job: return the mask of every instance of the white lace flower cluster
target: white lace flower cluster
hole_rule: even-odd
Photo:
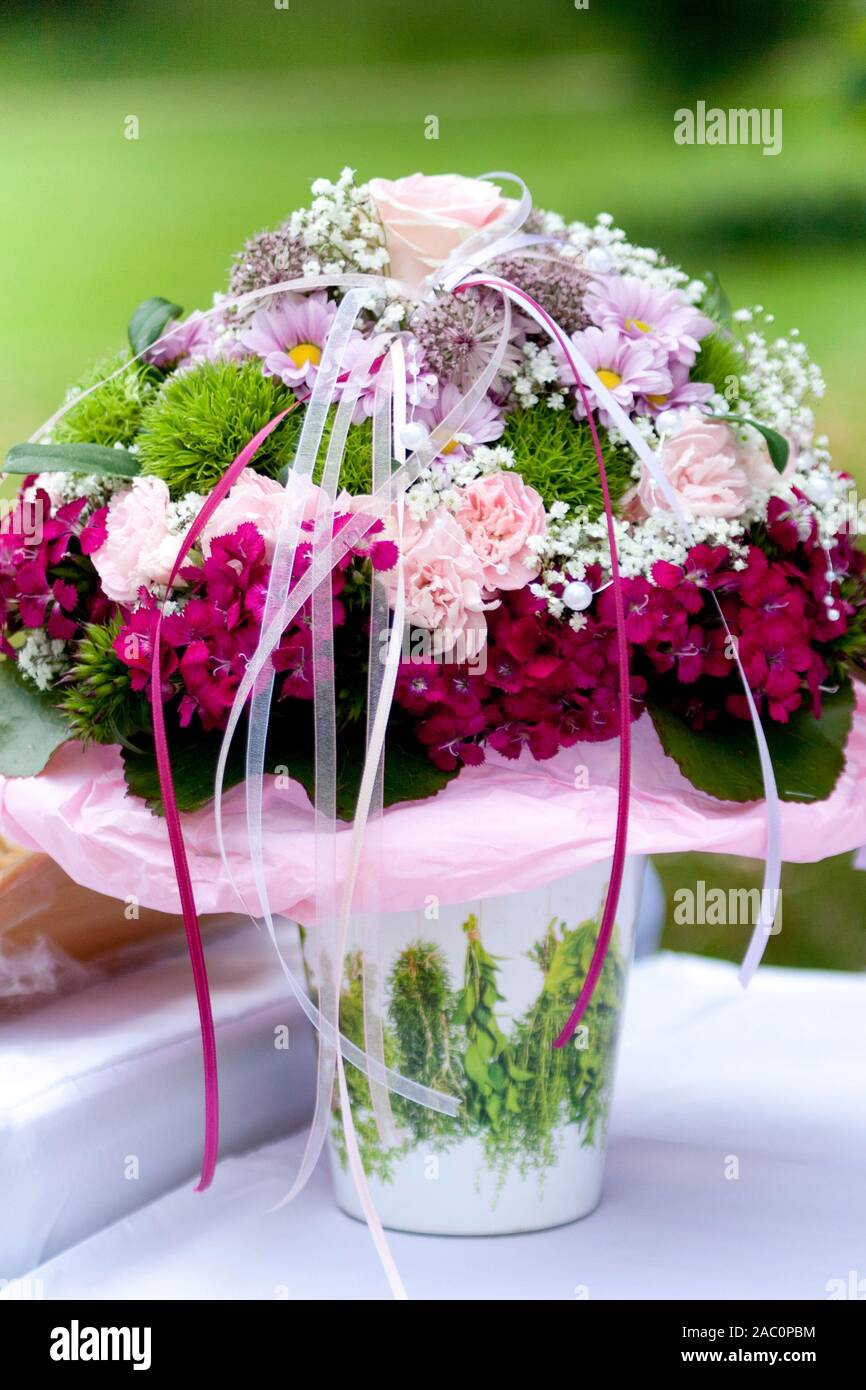
[[[68,667],[70,644],[63,640],[49,638],[45,629],[32,629],[27,635],[17,652],[17,664],[19,671],[33,683],[39,690],[46,691],[51,688]]]
[[[88,505],[81,516],[85,518],[92,512],[108,504],[113,496],[129,486],[129,480],[124,478],[53,471],[39,474],[24,492],[24,500],[31,501],[37,489],[47,492],[53,510],[82,498],[86,499]]]
[[[385,247],[381,223],[376,214],[366,184],[355,184],[355,172],[346,166],[335,183],[326,179],[316,179],[312,185],[313,200],[310,207],[293,212],[287,223],[288,232],[302,241],[310,254],[302,269],[305,275],[337,273],[353,270],[369,273],[383,273],[387,269],[389,258]]]

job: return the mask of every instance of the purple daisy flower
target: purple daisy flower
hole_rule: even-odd
[[[591,327],[574,335],[571,340],[624,411],[643,413],[648,409],[648,398],[668,396],[673,387],[673,380],[667,365],[666,352],[655,342],[624,337],[617,328]],[[603,425],[610,426],[613,422],[590,386],[585,383],[589,405],[597,410]],[[581,392],[576,392],[575,418],[582,418],[585,414]],[[563,380],[571,385],[571,370],[563,362]]]
[[[473,447],[493,442],[501,436],[504,430],[504,414],[502,409],[487,395],[475,406],[454,436],[441,450],[439,456],[465,457]],[[442,388],[438,401],[431,407],[417,410],[413,423],[422,425],[431,432],[463,399],[457,387],[449,383]]]
[[[336,304],[328,299],[325,291],[316,291],[308,295],[284,294],[273,307],[257,311],[249,328],[242,335],[241,342],[253,354],[262,358],[264,376],[278,376],[288,387],[312,389],[336,309]]]
[[[654,415],[666,411],[686,409],[705,405],[714,393],[715,388],[712,384],[690,380],[689,369],[684,363],[672,362],[669,368],[673,384],[671,391],[666,395],[655,394],[646,398]]]
[[[663,347],[672,361],[692,366],[701,340],[714,329],[714,324],[694,306],[680,289],[663,290],[636,276],[608,276],[591,281],[585,300],[585,306],[593,322],[601,328],[615,328],[632,340],[654,340]]]

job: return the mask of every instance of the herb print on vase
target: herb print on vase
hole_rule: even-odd
[[[383,1017],[386,1063],[405,1076],[460,1100],[457,1120],[392,1094],[394,1133],[388,1145],[380,1139],[366,1076],[348,1065],[346,1078],[362,1158],[378,1213],[386,1226],[409,1231],[461,1235],[501,1234],[555,1226],[587,1215],[599,1203],[618,1037],[644,865],[641,856],[628,859],[613,940],[593,1000],[572,1040],[560,1049],[553,1045],[567,1021],[591,960],[610,872],[607,860],[542,889],[464,904],[423,911],[389,914],[382,923],[381,952],[385,983]],[[376,968],[357,948],[345,960],[340,1009],[342,1032],[358,1046],[363,1047],[363,970]],[[348,1166],[339,1102],[335,1097],[331,1134],[331,1163],[338,1203],[361,1220],[361,1209]]]

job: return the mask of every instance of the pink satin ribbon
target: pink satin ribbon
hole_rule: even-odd
[[[297,405],[293,405],[276,416],[255,435],[238,455],[206,500],[184,537],[170,574],[163,603],[158,611],[151,651],[151,699],[157,768],[169,840],[177,881],[194,982],[200,1022],[204,1077],[205,1121],[204,1148],[199,1182],[195,1190],[204,1191],[212,1181],[217,1161],[219,1141],[219,1100],[215,1029],[200,927],[173,780],[165,726],[161,673],[161,635],[165,604],[185,560],[210,517],[264,441]]]

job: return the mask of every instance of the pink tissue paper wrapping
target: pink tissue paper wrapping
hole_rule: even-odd
[[[542,764],[527,755],[515,764],[493,757],[482,767],[465,770],[434,799],[392,807],[385,813],[380,845],[361,869],[354,906],[389,911],[419,908],[432,892],[444,903],[462,902],[540,886],[611,854],[616,813],[618,742],[577,746]],[[117,748],[67,744],[57,751],[45,772],[36,778],[0,778],[0,831],[23,847],[49,854],[77,883],[122,900],[133,895],[141,905],[176,914],[179,902],[165,823],[126,793]],[[633,772],[628,852],[635,854],[699,851],[763,857],[766,825],[763,803],[725,804],[692,787],[662,750],[648,716],[633,726]],[[859,847],[866,837],[866,692],[859,690],[857,715],[847,750],[847,765],[831,797],[821,803],[782,804],[783,859],[808,863]],[[314,914],[313,814],[304,791],[296,784],[279,790],[270,777],[265,790],[265,864],[271,908],[308,925]],[[219,858],[212,807],[184,816],[184,830],[198,909],[202,914],[246,909],[258,915],[247,843],[243,787],[227,792],[223,811],[225,840],[232,871],[245,901],[241,904]],[[351,828],[340,825],[337,840],[338,875],[347,861]],[[575,767],[586,767],[585,787],[575,787]]]

